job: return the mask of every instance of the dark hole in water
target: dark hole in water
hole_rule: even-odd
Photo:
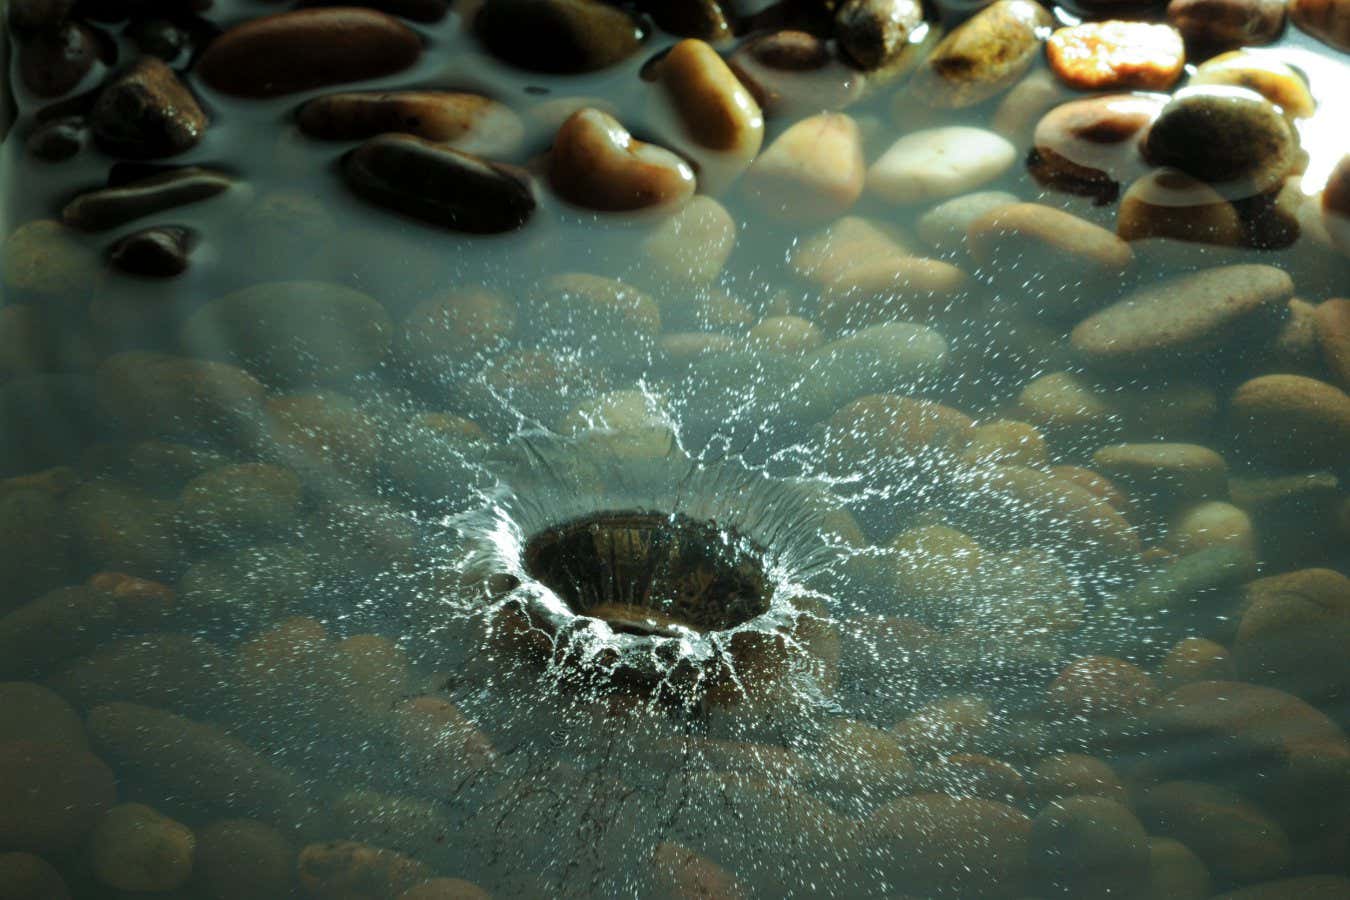
[[[701,632],[731,629],[768,611],[773,591],[762,566],[763,549],[737,532],[685,516],[641,511],[617,511],[600,513],[563,523],[532,537],[525,548],[525,570],[557,593],[576,614],[605,620],[615,631],[639,635],[674,635],[691,630]]]

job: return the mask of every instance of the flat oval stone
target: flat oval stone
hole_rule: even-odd
[[[1188,45],[1202,48],[1221,47],[1236,47],[1271,43],[1278,38],[1284,27],[1286,15],[1286,0],[1171,0],[1167,7],[1167,19],[1181,34]]]
[[[744,188],[761,210],[790,222],[813,222],[834,218],[853,205],[862,192],[865,173],[860,131],[854,119],[842,113],[822,113],[799,121],[786,130],[758,157],[745,176]]]
[[[1153,165],[1174,167],[1204,181],[1232,186],[1223,193],[1247,197],[1274,188],[1293,167],[1297,151],[1297,138],[1287,119],[1268,101],[1255,91],[1218,85],[1187,88],[1177,92],[1156,118],[1144,142],[1144,156]]]
[[[93,37],[87,28],[75,23],[67,23],[53,30],[41,32],[17,46],[18,71],[24,85],[33,95],[43,98],[59,97],[74,89],[92,69],[97,60],[97,47]]]
[[[67,160],[79,153],[87,144],[89,137],[89,127],[83,117],[70,116],[56,119],[38,125],[29,136],[25,143],[26,150],[36,158],[49,162],[58,162]]]
[[[235,363],[273,382],[292,383],[338,379],[369,370],[382,362],[391,345],[394,327],[382,306],[370,296],[339,284],[295,281],[260,284],[227,294],[206,304],[186,321],[179,338],[182,345],[195,354]]]
[[[968,277],[961,269],[942,261],[896,254],[864,262],[847,269],[829,283],[821,294],[818,319],[825,328],[836,331],[851,329],[893,321],[908,321],[924,319],[947,308],[965,286]]]
[[[944,38],[914,74],[907,90],[929,105],[938,108],[962,108],[981,102],[1009,87],[1031,66],[1040,50],[1042,39],[1048,35],[1055,20],[1045,8],[1029,0],[999,0],[974,15]]]
[[[1266,54],[1254,52],[1233,51],[1216,56],[1199,65],[1189,80],[1188,85],[1226,85],[1254,90],[1281,108],[1288,116],[1299,117],[1311,116],[1315,109],[1315,103],[1305,79],[1283,62]]]
[[[1322,41],[1343,51],[1350,52],[1350,3],[1345,0],[1290,0],[1290,16],[1298,27]]]
[[[343,92],[316,98],[304,104],[296,115],[297,126],[308,136],[326,140],[361,140],[387,133],[409,134],[465,152],[491,157],[509,154],[518,148],[524,136],[524,124],[518,115],[504,104],[477,94],[434,91],[399,91],[395,92]]]
[[[661,206],[678,207],[692,195],[696,184],[692,168],[674,153],[662,147],[637,140],[613,117],[597,109],[585,108],[568,117],[556,135],[548,161],[548,177],[553,190],[568,201],[587,208],[611,212],[630,211]]]
[[[1258,328],[1261,323],[1276,319],[1293,293],[1293,281],[1285,272],[1272,266],[1247,264],[1218,267],[1165,281],[1136,291],[1078,324],[1071,334],[1071,344],[1086,362],[1094,365],[1135,370],[1192,359],[1220,349],[1246,327]]]
[[[110,154],[137,159],[151,159],[176,155],[196,146],[209,123],[208,118],[191,93],[165,63],[156,57],[144,57],[109,82],[99,94],[90,116],[93,136],[99,147]]]
[[[122,185],[89,192],[76,197],[62,209],[62,220],[68,226],[85,231],[101,231],[117,227],[133,220],[217,196],[232,187],[233,179],[223,173],[198,167],[190,167],[174,170]]]
[[[531,71],[561,74],[574,74],[604,69],[630,56],[641,46],[643,35],[637,23],[623,10],[595,0],[487,0],[473,19],[473,31],[492,54],[510,63]]]
[[[207,85],[223,93],[250,98],[264,98],[393,74],[411,66],[421,56],[422,42],[418,34],[391,16],[372,10],[340,7],[299,10],[249,20],[225,32],[206,48],[195,70]]]
[[[186,271],[189,265],[189,256],[196,237],[190,229],[174,226],[162,226],[132,233],[121,238],[110,247],[108,252],[109,262],[116,268],[129,274],[158,278],[174,277]]]
[[[438,145],[409,135],[392,134],[372,138],[343,157],[341,169],[348,186],[368,201],[452,230],[484,234],[514,230],[526,222],[536,207],[531,178],[523,170]]]
[[[1144,164],[1139,148],[1140,139],[1167,101],[1165,95],[1117,94],[1071,101],[1055,107],[1037,122],[1033,138],[1033,151],[1028,161],[1030,172],[1041,183],[1068,192],[1092,197],[1103,203],[1114,199],[1122,182],[1142,171]]]
[[[1103,22],[1088,22],[1056,30],[1047,41],[1047,55],[1052,71],[1067,84],[1079,90],[1165,90],[1180,78],[1185,60],[1185,51],[1180,35],[1171,26],[1141,22],[1112,20]]]
[[[1233,428],[1260,457],[1274,463],[1302,468],[1336,467],[1344,464],[1347,448],[1350,444],[1350,396],[1336,387],[1318,380],[1297,375],[1278,374],[1258,377],[1240,385],[1229,406]]]
[[[1011,167],[1017,152],[1010,142],[991,131],[967,126],[946,126],[917,131],[899,138],[867,171],[867,188],[869,193],[891,203],[904,204],[943,199],[972,190],[997,177]]]

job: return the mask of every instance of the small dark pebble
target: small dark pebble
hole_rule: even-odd
[[[76,23],[68,22],[56,28],[40,33],[19,45],[17,56],[19,72],[24,85],[35,96],[43,98],[59,97],[74,89],[91,70],[98,58],[98,48],[94,37],[88,29]]]
[[[874,69],[888,61],[907,44],[910,34],[923,20],[923,8],[919,0],[847,0],[838,10],[835,19],[835,34],[839,45],[851,60],[863,69]]]
[[[142,53],[159,58],[170,64],[175,64],[192,44],[192,38],[187,29],[167,19],[156,17],[137,20],[126,27],[124,33]]]
[[[805,31],[785,30],[750,40],[740,49],[752,58],[768,68],[793,72],[811,71],[825,67],[832,59],[826,42]]]
[[[118,240],[109,248],[108,257],[112,266],[126,273],[147,277],[164,278],[177,276],[188,269],[190,252],[195,241],[195,235],[190,229],[176,226],[161,226],[135,232]]]
[[[518,228],[531,216],[536,204],[528,173],[523,170],[450,149],[407,135],[384,135],[367,141],[343,157],[342,172],[350,188],[371,202],[453,230],[475,233],[500,233]]]
[[[9,9],[9,21],[15,31],[32,31],[54,27],[67,19],[75,5],[75,0],[11,0],[8,5]]]
[[[584,73],[605,68],[631,56],[641,44],[643,36],[638,25],[626,12],[595,0],[487,0],[474,18],[473,25],[475,33],[490,52],[505,61],[532,71],[560,74]]]
[[[29,153],[36,158],[51,162],[59,162],[72,158],[84,147],[88,139],[89,130],[86,122],[80,116],[53,120],[39,125],[28,137],[26,144]]]
[[[428,24],[437,22],[444,18],[450,7],[450,0],[303,0],[296,5],[301,8],[312,7],[355,6],[367,8],[413,21]]]
[[[263,98],[393,74],[411,66],[421,54],[422,42],[418,34],[391,16],[373,10],[347,7],[305,9],[254,19],[229,29],[206,48],[197,64],[197,74],[214,89],[235,96]]]
[[[207,117],[193,96],[164,61],[155,57],[143,57],[106,86],[95,103],[91,117],[93,135],[99,147],[110,154],[138,159],[145,159],[172,156],[190,149],[199,142],[208,124]]]
[[[712,43],[727,39],[732,33],[731,24],[721,5],[715,0],[645,0],[640,5],[642,10],[647,13],[660,28],[676,36],[696,38]]]
[[[194,167],[190,167],[158,174],[132,183],[93,191],[77,196],[62,210],[62,220],[68,226],[85,231],[98,231],[116,227],[139,218],[213,197],[227,190],[233,182],[230,177],[220,172]]]

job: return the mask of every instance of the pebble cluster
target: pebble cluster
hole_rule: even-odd
[[[910,0],[371,0],[363,5],[7,0],[9,70],[0,179],[0,899],[439,900],[495,896],[1341,898],[1350,895],[1350,160],[1343,128],[1350,33],[1348,0],[925,4]],[[735,675],[675,703],[637,683],[593,683],[554,659],[562,643],[517,610],[478,614],[505,574],[456,570],[452,528],[499,493],[519,458],[604,500],[631,488],[631,472],[713,472],[732,459],[771,486],[735,495],[770,560],[806,517],[782,498],[811,491],[812,527],[833,558],[803,577],[788,625],[736,634]],[[543,430],[568,450],[545,455],[520,437]]]

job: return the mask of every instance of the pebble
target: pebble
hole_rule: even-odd
[[[0,612],[66,582],[74,562],[69,520],[60,499],[44,492],[28,490],[0,491],[0,540],[7,549],[6,555],[0,562],[0,582],[4,587],[0,600]]]
[[[108,154],[135,159],[155,159],[178,155],[196,146],[201,140],[210,121],[189,90],[163,61],[155,57],[143,57],[108,83],[99,94],[90,113],[91,132],[97,145]]]
[[[41,123],[34,128],[25,143],[26,150],[34,157],[47,162],[61,162],[72,158],[83,150],[89,139],[89,127],[84,118],[77,116],[68,116]]]
[[[603,393],[612,387],[611,380],[603,370],[579,361],[574,354],[567,355],[541,350],[526,350],[504,353],[485,365],[469,388],[471,395],[465,412],[476,421],[487,423],[500,421],[504,414],[512,422],[518,417],[541,422],[553,422],[563,412],[585,398]]]
[[[1046,9],[1029,0],[996,0],[949,33],[915,72],[907,89],[925,103],[936,108],[961,108],[974,105],[1005,90],[1023,75],[1040,53],[1043,36],[1050,31],[1054,20]]]
[[[338,479],[367,478],[376,471],[379,464],[381,424],[356,400],[335,391],[313,391],[272,397],[266,404],[269,452],[302,476],[303,481],[324,484],[335,475]]]
[[[713,900],[736,900],[747,896],[747,892],[727,870],[683,845],[664,840],[653,849],[650,862],[652,877],[662,895],[677,900],[693,900],[698,897]],[[436,900],[429,894],[426,900]],[[471,900],[467,894],[463,900]],[[406,895],[402,900],[410,900]]]
[[[650,267],[652,276],[663,284],[670,283],[701,286],[709,285],[718,279],[736,244],[738,231],[737,223],[725,207],[711,197],[700,194],[695,196],[678,211],[661,222],[642,242],[641,258]]]
[[[471,882],[455,878],[433,878],[409,889],[398,896],[397,900],[491,900],[491,896],[485,891]],[[734,898],[736,894],[722,893],[712,896]],[[708,882],[700,880],[696,883],[701,887]],[[689,896],[705,896],[705,893],[694,893]]]
[[[816,349],[825,341],[816,324],[806,319],[796,316],[776,316],[764,318],[750,330],[747,336],[754,346],[770,351],[795,355],[801,355]]]
[[[1254,525],[1247,513],[1233,504],[1214,501],[1204,501],[1180,508],[1168,524],[1165,546],[1181,557],[1215,547],[1232,547],[1242,552],[1250,561],[1249,572],[1254,574],[1259,554],[1259,543]]]
[[[865,168],[860,131],[854,119],[842,113],[821,113],[798,121],[781,134],[754,162],[744,178],[744,186],[754,204],[766,214],[782,221],[797,223],[821,222],[841,215],[858,200],[864,186]]]
[[[100,815],[115,803],[116,783],[112,772],[99,758],[85,750],[67,745],[19,740],[0,742],[0,846],[39,853],[54,853],[75,849],[94,826]]]
[[[228,698],[233,684],[226,658],[217,646],[202,638],[176,633],[150,632],[103,643],[91,654],[76,660],[53,674],[47,681],[50,687],[83,709],[118,700],[148,704],[184,712],[208,709]]]
[[[1291,0],[1289,7],[1289,16],[1298,27],[1321,41],[1342,51],[1350,52],[1350,5],[1343,0]]]
[[[1253,90],[1283,110],[1288,117],[1303,118],[1315,113],[1316,103],[1304,78],[1288,65],[1266,54],[1255,52],[1232,51],[1214,57],[1199,65],[1188,81],[1188,85],[1225,85]]]
[[[1129,807],[1129,792],[1118,774],[1108,763],[1097,757],[1071,753],[1047,757],[1038,762],[1030,774],[1030,782],[1033,796],[1039,806],[1043,807],[1072,796],[1095,796]]]
[[[1210,185],[1176,169],[1160,168],[1152,171],[1132,183],[1121,198],[1117,213],[1116,232],[1122,239],[1132,242],[1154,238],[1219,246],[1238,246],[1244,238],[1244,226],[1234,205]]]
[[[661,330],[661,309],[653,298],[621,281],[583,273],[565,273],[549,277],[529,294],[529,332],[546,342],[560,344],[559,350],[583,349],[586,354],[631,360],[650,347]]]
[[[196,839],[188,827],[143,804],[125,802],[106,811],[93,829],[90,843],[93,870],[103,884],[116,890],[158,892],[174,890],[186,883],[192,870]]]
[[[1051,68],[1067,85],[1079,90],[1167,90],[1181,77],[1185,60],[1185,52],[1180,33],[1169,25],[1132,21],[1111,20],[1085,23],[1057,29],[1046,42],[1047,57]]]
[[[298,519],[302,497],[300,479],[288,469],[263,463],[241,463],[214,469],[195,478],[186,485],[179,499],[179,520],[183,529],[196,540],[210,546],[224,546],[264,536],[281,536],[292,531]]]
[[[299,10],[254,18],[234,26],[215,39],[201,55],[194,71],[212,89],[231,95],[250,98],[265,98],[394,74],[410,67],[421,56],[422,42],[417,33],[390,15],[353,6]]]
[[[967,126],[945,126],[912,132],[897,140],[867,170],[867,191],[884,201],[896,204],[912,204],[944,199],[973,190],[1003,174],[1014,162],[1016,151],[1010,142],[991,131]]]
[[[525,128],[522,118],[505,104],[477,94],[442,91],[396,91],[392,92],[344,92],[325,95],[306,102],[296,113],[297,126],[309,137],[339,141],[363,140],[387,133],[408,134],[467,153],[492,158],[515,154],[523,143]]]
[[[1212,882],[1209,870],[1198,856],[1182,843],[1171,838],[1151,837],[1149,841],[1149,888],[1153,897],[1166,897],[1170,900],[1206,900],[1211,896]]]
[[[58,744],[74,749],[87,749],[87,742],[80,716],[59,694],[37,684],[26,682],[0,682],[0,743],[19,741]]]
[[[713,43],[721,43],[733,36],[732,25],[719,0],[647,0],[641,5],[661,29],[677,36],[696,38]]]
[[[990,128],[1021,146],[1027,141],[1040,118],[1055,107],[1071,99],[1074,94],[1046,68],[1038,68],[1033,70],[1014,85],[1000,100],[990,120]]]
[[[171,65],[179,62],[185,51],[191,51],[197,37],[207,40],[215,34],[214,30],[197,22],[176,23],[166,18],[152,16],[139,19],[128,25],[124,33],[142,53],[158,57]]]
[[[172,502],[148,495],[131,486],[101,481],[86,483],[75,489],[67,501],[72,531],[83,555],[101,568],[149,578],[175,576],[183,563],[176,536]]]
[[[637,140],[613,117],[597,109],[585,108],[571,115],[558,130],[547,163],[549,181],[555,191],[567,201],[587,208],[610,212],[634,211],[654,207],[676,208],[688,200],[697,186],[693,169],[681,158],[665,148]]]
[[[1018,203],[995,208],[971,222],[967,232],[967,242],[972,258],[997,272],[1014,266],[1028,279],[1043,289],[1035,295],[1043,310],[1052,313],[1081,312],[1082,286],[1085,280],[1116,281],[1133,261],[1134,255],[1128,244],[1110,231],[1067,212],[1050,206],[1032,203]]]
[[[965,251],[968,230],[971,223],[985,214],[1001,207],[1018,202],[1019,198],[1012,194],[1001,191],[987,191],[962,195],[943,202],[924,213],[915,224],[918,238],[942,255],[955,255]]]
[[[1223,457],[1207,447],[1191,444],[1159,442],[1143,444],[1119,444],[1102,447],[1093,454],[1092,461],[1094,468],[1123,487],[1132,498],[1158,508],[1170,509],[1186,502],[1227,498],[1228,469]]]
[[[1120,184],[1143,170],[1143,161],[1139,151],[1139,141],[1166,101],[1162,96],[1141,94],[1117,94],[1071,101],[1057,106],[1040,119],[1033,134],[1033,151],[1028,161],[1029,170],[1039,183],[1068,192],[1091,197],[1100,204],[1116,199]]]
[[[895,322],[866,327],[828,343],[807,356],[807,370],[812,374],[813,388],[821,396],[823,405],[835,410],[851,399],[873,393],[900,391],[942,371],[948,361],[948,344],[940,333],[932,328],[907,322]]]
[[[308,814],[306,791],[295,779],[239,740],[213,725],[188,719],[158,709],[129,703],[117,702],[95,707],[86,718],[90,738],[97,751],[118,766],[119,772],[154,785],[168,796],[245,815],[255,815],[285,830],[301,824]]]
[[[101,260],[93,251],[78,241],[61,222],[39,218],[26,223],[10,233],[3,245],[3,262],[0,272],[5,288],[18,294],[34,294],[64,301],[74,297],[87,297],[101,286],[103,276]]]
[[[1350,254],[1350,153],[1346,153],[1331,174],[1323,191],[1321,204],[1322,222],[1332,245],[1344,254]]]
[[[34,31],[58,25],[70,15],[75,5],[74,0],[16,0],[8,6],[8,22],[18,31]]]
[[[936,794],[918,794],[896,800],[878,809],[862,827],[861,837],[868,852],[867,862],[890,884],[903,885],[905,890],[927,897],[1017,897],[1022,893],[1027,880],[1027,852],[1032,823],[1024,813],[1002,803],[974,798],[954,798]]]
[[[946,311],[959,301],[968,280],[965,272],[947,262],[919,257],[891,255],[853,266],[828,283],[820,296],[817,320],[827,330],[840,332],[888,322],[925,320]]]
[[[530,218],[536,207],[532,178],[524,170],[404,134],[386,134],[369,139],[343,157],[340,170],[349,188],[370,202],[451,230],[490,235],[519,228]]]
[[[1158,676],[1161,682],[1173,688],[1185,684],[1204,681],[1225,680],[1235,680],[1236,672],[1232,655],[1225,646],[1214,641],[1198,637],[1188,637],[1177,642],[1159,665]]]
[[[1329,702],[1350,687],[1350,670],[1344,650],[1350,640],[1350,579],[1330,569],[1306,569],[1255,581],[1247,587],[1232,653],[1242,679],[1282,690],[1313,702]]]
[[[62,96],[75,89],[93,69],[98,59],[98,48],[94,37],[86,27],[74,22],[67,22],[48,30],[41,31],[17,46],[17,66],[20,79],[29,92],[39,98],[54,98]]]
[[[997,419],[978,425],[974,430],[971,441],[962,454],[963,460],[972,465],[1003,463],[1039,467],[1047,465],[1049,461],[1049,450],[1043,435],[1033,426],[1025,422]]]
[[[377,367],[386,357],[392,344],[393,324],[382,306],[372,297],[342,285],[319,282],[268,282],[239,290],[206,303],[183,324],[179,344],[192,354],[237,364],[274,384],[295,385],[349,378]]]
[[[1161,365],[1172,365],[1202,357],[1235,343],[1246,332],[1256,333],[1273,321],[1284,309],[1293,292],[1293,282],[1284,271],[1270,266],[1253,264],[1216,267],[1136,290],[1116,303],[1080,322],[1071,333],[1072,348],[1090,365],[1140,372]]]
[[[1203,181],[1218,185],[1225,196],[1247,197],[1276,187],[1293,168],[1298,150],[1297,137],[1285,115],[1260,94],[1249,89],[1219,85],[1206,85],[1178,90],[1158,114],[1143,143],[1144,157],[1153,165],[1174,167]]]
[[[1176,839],[1192,850],[1220,880],[1245,883],[1272,878],[1282,873],[1293,859],[1288,837],[1280,826],[1236,793],[1215,785],[1188,781],[1170,781],[1143,791],[1138,804],[1140,817],[1156,835]]]
[[[481,774],[492,767],[497,756],[489,738],[452,703],[440,697],[419,695],[395,703],[389,727],[396,744],[396,753],[403,764],[409,780],[435,797],[451,796],[465,779]]]
[[[1040,811],[1032,822],[1029,843],[1029,856],[1034,880],[1048,896],[1090,897],[1137,896],[1148,886],[1150,854],[1148,836],[1143,826],[1130,810],[1119,802],[1099,796],[1069,796],[1054,801]]]
[[[68,888],[58,871],[39,856],[20,852],[0,853],[0,896],[5,900],[72,900]]]
[[[1280,465],[1303,468],[1336,467],[1344,462],[1344,451],[1350,438],[1350,396],[1333,385],[1314,379],[1296,375],[1267,375],[1250,380],[1238,387],[1230,403],[1230,419],[1233,429],[1251,450],[1263,459]]]
[[[642,29],[626,12],[595,0],[486,0],[473,19],[472,26],[476,35],[493,55],[522,68],[538,72],[561,74],[574,74],[594,71],[614,65],[635,53],[642,44]]]
[[[730,56],[729,65],[752,93],[762,109],[772,116],[805,115],[825,110],[838,111],[862,98],[866,82],[865,75],[836,59],[825,40],[805,31],[783,30],[749,38]]]
[[[1323,361],[1337,384],[1344,390],[1350,391],[1350,299],[1331,299],[1317,305],[1314,310],[1316,341]]]
[[[1169,0],[1166,11],[1168,22],[1181,33],[1188,46],[1202,50],[1213,48],[1228,48],[1273,43],[1283,31],[1286,17],[1286,0]]]
[[[1064,669],[1047,688],[1045,702],[1047,709],[1064,721],[1130,719],[1143,713],[1156,696],[1156,688],[1151,678],[1135,665],[1119,658],[1100,656],[1089,656],[1077,660]]]
[[[902,237],[885,222],[850,215],[841,217],[812,235],[796,243],[791,252],[789,263],[792,269],[798,276],[823,286],[833,281],[848,269],[883,256],[906,255],[907,249]]]
[[[314,900],[351,900],[369,898],[397,897],[406,890],[429,879],[433,873],[426,864],[394,851],[352,841],[341,840],[320,844],[309,844],[300,851],[298,865],[299,881]]]
[[[238,900],[245,897],[255,900],[289,900],[297,852],[279,831],[264,823],[248,819],[226,819],[213,822],[197,830],[191,889],[204,900]]]
[[[182,274],[189,267],[189,255],[195,240],[195,233],[189,229],[172,226],[167,226],[134,232],[118,240],[109,248],[108,257],[111,265],[128,274],[154,278],[169,278]]]
[[[925,20],[922,5],[916,0],[846,0],[836,11],[834,19],[834,35],[840,47],[854,63],[864,70],[877,69],[901,51],[909,41],[911,33]]]
[[[517,328],[518,316],[516,303],[502,294],[485,288],[470,287],[454,290],[419,303],[403,321],[398,342],[400,356],[418,371],[434,377],[443,375],[447,368],[459,365],[500,348],[510,340]]]

